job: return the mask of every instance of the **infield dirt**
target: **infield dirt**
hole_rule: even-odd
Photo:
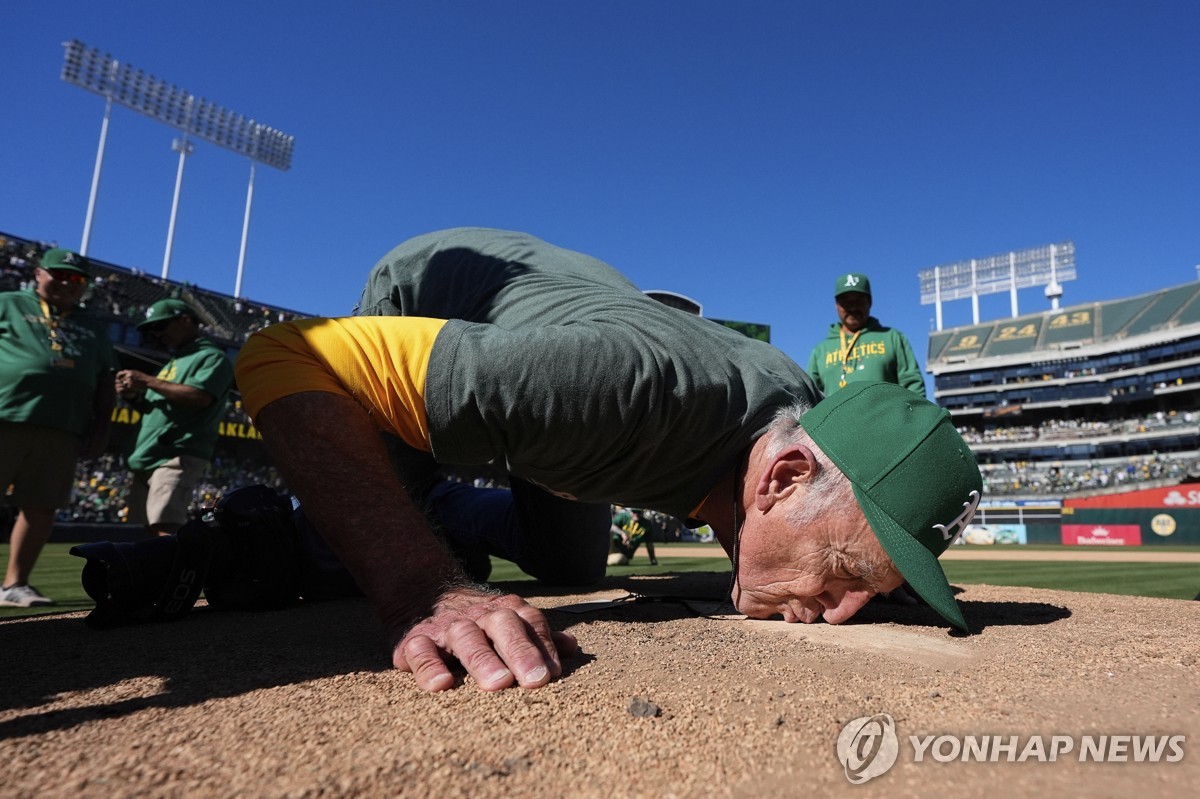
[[[970,585],[959,595],[974,634],[952,635],[927,608],[871,603],[852,624],[807,626],[695,615],[707,605],[677,601],[626,602],[578,614],[553,608],[635,594],[720,598],[727,574],[683,574],[610,579],[593,595],[553,595],[533,582],[503,585],[547,609],[553,625],[577,635],[586,654],[569,661],[563,678],[540,690],[482,693],[469,682],[438,696],[418,692],[410,676],[390,669],[379,626],[363,601],[341,601],[264,614],[220,613],[199,607],[180,622],[96,633],[84,627],[81,613],[2,621],[0,641],[7,662],[0,705],[1,797],[626,797],[989,796],[1190,797],[1200,783],[1200,602]],[[1044,736],[1147,736],[1185,736],[1182,762],[1078,762],[1078,749],[1054,762],[915,761],[909,736]],[[899,732],[900,754],[892,770],[863,785],[850,785],[836,751],[838,732],[852,718],[890,713]]]

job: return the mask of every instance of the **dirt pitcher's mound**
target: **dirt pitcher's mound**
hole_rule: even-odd
[[[0,642],[7,665],[0,694],[1,794],[6,797],[246,797],[666,797],[949,796],[1182,796],[1200,784],[1200,603],[971,585],[960,596],[974,635],[952,635],[927,608],[872,603],[853,624],[808,626],[720,617],[703,599],[722,596],[726,574],[613,579],[592,596],[545,596],[534,583],[511,584],[543,607],[577,606],[550,612],[552,623],[577,635],[587,654],[570,662],[562,679],[541,690],[482,693],[469,683],[439,696],[416,691],[410,676],[389,669],[379,629],[365,603],[350,600],[258,615],[196,610],[179,622],[92,633],[75,614],[0,622]],[[625,596],[628,592],[686,598],[577,607],[584,601]],[[854,738],[855,726],[838,742],[846,723],[869,716],[877,722]],[[889,753],[868,732],[886,729],[898,747]]]

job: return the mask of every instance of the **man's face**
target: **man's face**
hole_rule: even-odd
[[[839,321],[845,330],[853,333],[864,327],[867,321],[871,307],[871,296],[860,292],[846,292],[835,297]]]
[[[155,341],[168,350],[172,350],[190,342],[195,337],[196,329],[193,320],[188,315],[181,315],[142,328],[143,335]]]
[[[834,624],[846,621],[876,594],[898,588],[904,580],[870,529],[860,509],[855,505],[803,527],[792,525],[779,506],[766,515],[749,518],[743,529],[739,550],[739,574],[733,597],[737,610],[752,618],[766,618],[780,614],[786,622],[812,623],[821,619]]]
[[[73,270],[56,269],[50,270],[40,267],[35,270],[35,291],[40,298],[59,310],[68,310],[76,306],[87,287],[88,281],[86,276]]]

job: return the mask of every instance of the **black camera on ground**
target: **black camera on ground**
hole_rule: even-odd
[[[133,542],[100,542],[73,546],[68,552],[86,560],[82,575],[83,588],[97,604],[85,621],[93,629],[108,629],[133,623],[174,620],[189,611],[203,592],[211,607],[232,610],[266,610],[286,607],[297,602],[306,591],[306,577],[311,570],[297,536],[290,499],[266,486],[257,485],[237,489],[224,496],[202,518],[189,522],[175,534]]]

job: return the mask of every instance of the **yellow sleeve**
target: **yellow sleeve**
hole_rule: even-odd
[[[413,448],[431,452],[424,396],[425,380],[433,343],[445,320],[416,317],[351,317],[305,319],[275,325],[252,335],[241,350],[236,363],[237,382],[245,409],[253,421],[269,403],[293,394],[316,391],[342,395],[354,399],[368,411],[381,430],[395,434]]]

